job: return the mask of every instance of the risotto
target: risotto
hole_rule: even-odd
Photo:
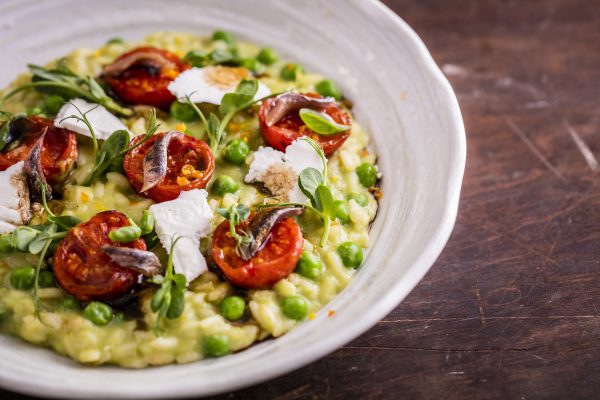
[[[210,37],[170,32],[155,33],[135,44],[114,38],[98,49],[79,49],[43,67],[33,66],[3,91],[0,163],[2,190],[0,253],[0,330],[34,344],[50,348],[86,365],[111,364],[133,368],[174,363],[186,363],[239,351],[265,339],[281,336],[299,324],[307,324],[348,284],[362,263],[364,249],[369,248],[369,227],[376,215],[380,195],[376,156],[369,149],[369,136],[351,116],[351,104],[331,80],[280,59],[274,50],[238,41],[228,32],[217,31]]]

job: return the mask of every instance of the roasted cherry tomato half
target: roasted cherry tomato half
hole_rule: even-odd
[[[214,231],[212,245],[212,257],[217,266],[231,283],[237,286],[248,289],[256,289],[267,288],[290,275],[295,268],[302,252],[303,238],[301,230],[297,222],[290,218],[285,218],[276,224],[271,231],[264,248],[248,261],[243,260],[236,252],[236,241],[230,236],[229,221],[222,222]],[[237,226],[239,232],[247,226],[249,221],[244,221]]]
[[[214,173],[215,160],[210,148],[205,142],[187,135],[182,134],[179,138],[175,138],[170,141],[167,152],[167,174],[160,183],[145,192],[139,194],[150,198],[156,202],[161,202],[176,199],[182,191],[205,188]],[[139,193],[143,186],[144,177],[143,172],[144,157],[157,140],[165,135],[165,133],[157,133],[141,145],[125,155],[123,162],[123,167],[130,182],[134,189]],[[138,136],[131,141],[131,146],[136,144],[144,137]]]
[[[131,269],[122,267],[112,261],[108,255],[101,250],[102,246],[106,245],[135,248],[146,251],[146,245],[143,239],[137,239],[128,243],[121,243],[110,240],[108,235],[110,231],[129,225],[128,217],[123,213],[116,211],[105,211],[94,216],[86,222],[79,224],[70,230],[55,252],[53,267],[56,280],[65,291],[80,300],[85,301],[95,300],[108,301],[115,300],[129,293],[138,281],[139,273]]]
[[[5,149],[0,154],[0,171],[4,171],[13,164],[26,159],[31,150],[47,127],[46,134],[42,147],[41,156],[42,169],[47,181],[51,184],[56,184],[63,180],[76,162],[78,151],[76,137],[74,133],[68,130],[56,127],[52,120],[36,116],[24,117],[14,121],[10,129],[13,130],[10,134],[13,138],[12,142],[7,144]]]
[[[168,51],[152,47],[139,47],[121,55],[111,64],[104,69],[103,76],[105,81],[117,97],[125,103],[137,105],[149,105],[163,109],[167,109],[176,99],[168,90],[167,86],[183,71],[189,68],[189,64],[182,62],[178,56]]]
[[[278,122],[268,128],[265,120],[267,111],[274,99],[268,99],[262,102],[259,113],[259,120],[263,138],[269,146],[281,151],[285,151],[286,147],[299,138],[304,136],[308,136],[318,142],[326,156],[330,155],[343,145],[350,134],[350,130],[332,135],[321,135],[309,129],[304,123],[297,112],[287,115]],[[333,105],[322,110],[338,123],[346,125],[350,125],[352,121],[350,116],[337,105]],[[316,98],[321,98],[322,96],[312,93],[307,93],[304,95]]]

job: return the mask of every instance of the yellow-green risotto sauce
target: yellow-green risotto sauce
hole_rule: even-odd
[[[243,350],[258,341],[283,335],[299,324],[311,324],[316,314],[347,286],[357,270],[357,265],[348,266],[339,250],[340,245],[350,242],[365,250],[369,247],[369,227],[377,212],[379,191],[374,185],[366,185],[357,168],[362,165],[375,165],[377,156],[368,150],[369,136],[354,119],[350,135],[341,147],[327,157],[327,183],[333,198],[348,206],[346,218],[332,218],[328,239],[321,246],[324,224],[317,214],[308,210],[296,218],[304,236],[303,251],[323,269],[315,273],[296,270],[267,289],[247,290],[234,287],[212,266],[189,284],[184,293],[185,307],[177,319],[163,318],[156,330],[157,313],[151,309],[151,299],[160,286],[148,283],[137,294],[140,298],[137,312],[131,313],[127,306],[111,304],[109,322],[99,325],[86,312],[87,302],[75,300],[52,277],[52,245],[41,268],[38,308],[32,287],[16,287],[10,272],[23,267],[37,267],[40,255],[14,250],[0,254],[0,330],[34,344],[50,348],[79,362],[93,365],[110,364],[133,368],[174,363],[186,363]],[[274,200],[261,186],[243,181],[258,147],[265,146],[258,120],[258,105],[254,105],[234,115],[224,132],[224,137],[215,153],[215,173],[207,187],[209,207],[214,211],[211,232],[226,219],[215,211],[239,204],[252,207]],[[92,139],[77,134],[78,156],[76,164],[66,179],[57,189],[58,196],[47,204],[54,214],[75,216],[84,222],[98,213],[109,210],[120,210],[139,225],[143,214],[155,202],[136,193],[123,170],[111,169],[87,186],[82,185],[94,166]],[[134,43],[112,40],[98,49],[78,49],[65,56],[62,63],[80,77],[95,76],[100,83],[103,69],[126,51],[142,46],[152,46],[170,51],[182,58],[192,51],[209,53],[231,46],[229,36],[213,38],[173,32],[160,32]],[[274,94],[289,91],[304,93],[328,92],[322,83],[326,77],[298,68],[292,77],[281,74],[289,65],[274,54],[261,52],[260,71],[254,76]],[[39,113],[54,120],[47,110],[47,94],[30,88],[12,96],[0,105],[1,110],[10,113]],[[186,123],[167,110],[157,110],[158,132],[181,131],[207,141],[205,127],[199,119]],[[133,135],[145,135],[149,116],[149,107],[131,106],[132,116],[118,117]],[[238,165],[228,162],[223,155],[223,147],[237,137],[246,142],[251,150],[245,161]],[[256,61],[261,48],[251,44],[235,42],[236,59]],[[221,175],[232,177],[240,188],[233,193],[215,193],[212,183]],[[238,318],[225,318],[230,311],[221,303],[231,296],[243,299],[243,315]],[[47,223],[48,214],[41,205],[32,203],[31,225]],[[304,298],[305,309],[285,311],[283,304],[290,298]],[[210,266],[212,234],[201,239],[200,248]],[[31,74],[22,74],[3,93],[31,82]],[[167,251],[160,244],[153,248],[164,268],[167,262]],[[203,104],[198,106],[207,116],[217,108]],[[351,115],[348,101],[342,99],[340,104]],[[252,69],[257,66],[247,61],[241,65]],[[233,301],[231,307],[241,307]],[[47,66],[57,65],[58,60]]]

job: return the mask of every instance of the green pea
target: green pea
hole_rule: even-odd
[[[282,303],[282,311],[288,318],[296,320],[301,320],[305,318],[308,312],[308,303],[304,297],[298,295],[294,295],[285,298]]]
[[[218,334],[210,335],[204,337],[203,342],[203,349],[206,356],[211,357],[220,357],[225,355],[230,352],[230,346],[229,339],[226,335]]]
[[[114,37],[110,39],[106,42],[107,45],[116,44],[123,44],[125,40],[119,37]]]
[[[377,176],[378,172],[376,167],[372,164],[366,162],[361,164],[357,167],[355,171],[358,177],[360,182],[364,187],[368,188],[374,186],[377,180]]]
[[[39,277],[39,286],[43,288],[48,288],[57,286],[56,285],[56,283],[54,275],[51,271],[41,271]]]
[[[353,242],[347,241],[338,246],[337,251],[338,254],[342,260],[343,264],[347,267],[356,269],[362,264],[363,258],[363,249],[357,244]]]
[[[219,196],[223,196],[228,193],[236,193],[239,189],[239,184],[231,177],[227,175],[221,175],[216,179],[212,185],[212,192]]]
[[[13,251],[14,249],[13,235],[10,234],[0,235],[0,253],[7,253]]]
[[[139,225],[142,232],[142,234],[146,235],[150,233],[154,230],[155,220],[155,219],[152,213],[147,210],[144,210],[140,221],[140,225]]]
[[[235,45],[236,40],[233,34],[229,32],[220,30],[218,30],[213,33],[212,37],[212,41],[222,41],[226,43],[231,46]]]
[[[234,321],[238,320],[243,316],[245,309],[245,302],[241,297],[237,296],[227,296],[219,305],[219,310],[221,315],[225,318],[230,321]]]
[[[260,75],[264,73],[266,69],[265,65],[257,60],[255,59],[245,59],[240,62],[240,65],[248,69],[254,73],[256,75]]]
[[[368,197],[366,194],[362,193],[353,193],[347,196],[348,201],[353,200],[357,202],[360,206],[365,207],[368,205],[369,201]]]
[[[320,276],[323,270],[323,264],[318,256],[312,253],[304,250],[296,266],[295,272],[305,277],[316,281]]]
[[[186,103],[182,103],[178,101],[174,101],[170,107],[170,114],[174,119],[185,122],[192,122],[197,119],[197,115],[195,111],[192,106]]]
[[[108,324],[113,318],[113,313],[112,308],[108,305],[104,303],[94,301],[88,304],[84,310],[84,316],[93,323],[98,326],[103,326]]]
[[[22,267],[12,270],[10,274],[10,284],[15,288],[19,290],[30,290],[34,287],[36,271],[34,267]]]
[[[276,62],[278,61],[279,57],[276,51],[271,48],[264,48],[262,49],[261,49],[257,56],[257,60],[266,65],[271,65]]]
[[[336,83],[331,80],[326,79],[321,81],[316,84],[316,88],[317,92],[323,96],[336,98],[336,100],[340,100],[342,96],[341,92],[339,88]]]
[[[137,239],[142,235],[142,231],[139,227],[135,226],[125,226],[109,232],[108,236],[110,240],[121,243],[128,243],[133,241]]]
[[[348,203],[346,201],[342,200],[336,200],[334,203],[334,209],[336,218],[343,224],[346,224],[350,222],[349,211]]]
[[[50,95],[45,99],[44,108],[44,113],[47,115],[52,116],[56,115],[65,103],[65,100],[61,96],[55,95]]]
[[[283,80],[288,81],[296,81],[297,78],[300,73],[304,72],[304,69],[300,66],[296,64],[286,64],[281,70],[280,75]]]
[[[74,297],[67,295],[61,299],[61,306],[66,310],[77,310],[81,307],[79,303]]]
[[[243,164],[246,158],[250,154],[250,149],[247,143],[242,139],[235,139],[229,142],[228,142],[223,151],[223,155],[225,159],[229,162],[234,164],[239,165]]]

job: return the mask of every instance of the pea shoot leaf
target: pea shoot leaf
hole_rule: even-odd
[[[319,185],[315,191],[315,198],[316,208],[321,211],[327,216],[331,218],[335,218],[335,213],[334,200],[331,191],[327,186],[323,185]]]
[[[124,130],[119,130],[112,133],[110,137],[104,141],[96,159],[94,167],[88,181],[91,183],[112,167],[115,162],[120,163],[123,153],[128,147],[130,141],[130,137],[128,132]]]
[[[223,99],[219,108],[219,112],[224,115],[237,112],[245,108],[251,104],[258,90],[258,82],[255,80],[242,80],[238,85],[235,92],[226,94]]]
[[[102,105],[112,112],[124,116],[131,116],[133,112],[129,109],[121,106],[108,96],[99,83],[93,78],[89,76],[85,78],[80,77],[66,67],[62,62],[57,68],[49,69],[32,64],[28,65],[29,70],[32,75],[31,82],[22,85],[9,92],[4,96],[3,101],[22,91],[29,89],[34,89],[44,93],[58,95],[67,99],[80,98]]]
[[[315,192],[318,186],[323,184],[323,177],[321,173],[314,168],[310,167],[301,171],[298,179],[298,183],[301,190],[309,199],[312,205],[316,207],[315,204]]]
[[[303,107],[299,112],[299,116],[309,129],[321,135],[332,135],[349,130],[352,126],[337,123],[332,117],[325,113]]]

